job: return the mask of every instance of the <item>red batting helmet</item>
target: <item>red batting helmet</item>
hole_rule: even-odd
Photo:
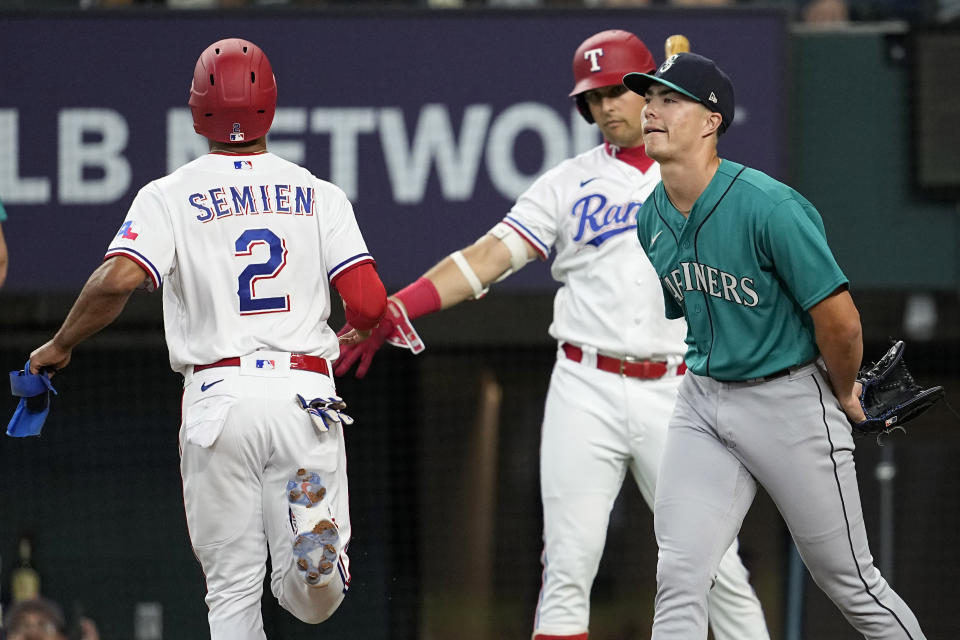
[[[653,71],[657,66],[651,53],[644,43],[632,33],[621,30],[608,30],[596,34],[584,41],[576,50],[573,60],[573,73],[575,85],[569,96],[574,97],[578,109],[583,117],[590,123],[595,122],[582,94],[589,90],[601,87],[621,84],[623,76],[631,72],[649,73]]]
[[[210,139],[224,143],[250,141],[265,135],[271,126],[275,112],[277,93],[276,83],[270,62],[262,50],[251,42],[236,37],[215,42],[202,53],[196,63],[189,100],[196,132]]]

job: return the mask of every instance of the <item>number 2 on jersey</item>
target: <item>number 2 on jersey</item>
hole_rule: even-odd
[[[239,311],[241,315],[248,315],[289,311],[290,305],[289,295],[257,298],[255,288],[258,281],[275,278],[282,270],[286,264],[287,252],[285,241],[268,229],[248,229],[235,242],[235,257],[251,256],[256,245],[267,245],[270,251],[268,261],[250,264],[240,273],[238,280]]]

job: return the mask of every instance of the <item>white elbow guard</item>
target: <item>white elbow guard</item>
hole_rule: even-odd
[[[487,292],[489,288],[484,288],[481,281],[462,252],[458,250],[449,256],[457,266],[473,290],[474,298],[478,299],[484,296]]]
[[[511,257],[511,269],[499,278],[502,279],[511,273],[517,271],[533,259],[528,254],[528,245],[526,240],[515,230],[503,222],[500,222],[487,233],[501,240],[508,249]]]

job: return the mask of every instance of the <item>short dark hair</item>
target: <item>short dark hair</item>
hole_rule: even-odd
[[[23,618],[30,613],[38,613],[54,624],[60,633],[66,633],[66,623],[61,607],[53,601],[43,597],[38,597],[31,599],[19,601],[11,605],[5,617],[4,626],[8,633],[15,631]]]

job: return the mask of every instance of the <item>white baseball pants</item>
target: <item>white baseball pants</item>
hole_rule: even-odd
[[[566,360],[561,353],[551,376],[542,432],[540,468],[544,520],[543,583],[535,614],[534,635],[575,636],[588,632],[590,593],[605,544],[610,513],[627,471],[631,472],[646,503],[652,507],[670,417],[682,377],[672,374],[657,380],[638,380],[595,369],[587,359],[583,364]],[[769,638],[761,606],[748,581],[748,574],[736,552],[736,541],[731,536],[724,548],[715,586],[710,593],[710,621],[717,640],[765,640]],[[675,461],[677,473],[682,473],[688,463]]]
[[[183,423],[180,434],[183,489],[189,536],[206,578],[211,640],[265,640],[260,604],[268,552],[272,563],[271,590],[281,605],[304,623],[317,623],[327,619],[339,607],[349,583],[349,562],[345,551],[351,535],[343,432],[337,426],[322,434],[295,401],[297,392],[308,399],[336,395],[332,379],[324,374],[295,370],[242,376],[239,367],[217,367],[187,377],[183,400]],[[300,467],[319,473],[327,489],[326,497],[340,531],[341,547],[337,576],[324,588],[308,587],[294,567],[286,485]],[[206,431],[222,419],[222,430],[210,446],[199,446],[186,437],[188,424]]]

